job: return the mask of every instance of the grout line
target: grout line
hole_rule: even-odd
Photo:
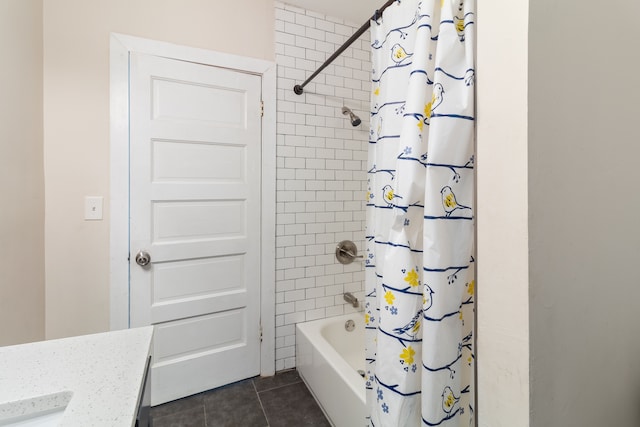
[[[197,408],[197,406],[190,408],[183,409],[179,410],[174,410],[170,412],[160,416],[154,414],[155,411],[152,409],[161,407],[165,405],[170,405],[176,402],[181,401],[188,401],[202,393],[197,393],[197,394],[185,397],[159,405],[155,407],[152,407],[149,413],[150,417],[157,419],[165,418],[166,417],[171,416],[185,412],[191,411]],[[204,408],[204,403],[202,405]]]
[[[264,417],[267,422],[267,426],[265,427],[269,427],[270,425],[270,423],[266,413],[262,402],[260,398],[260,394],[259,394],[255,385],[255,382],[252,378],[252,385],[256,394],[260,407],[263,413]]]
[[[302,380],[298,380],[300,381],[297,381],[289,383],[276,386],[266,389],[259,391],[261,392],[256,392],[259,394],[264,392],[271,391],[286,387],[292,385],[298,384],[298,383],[302,382]]]
[[[207,417],[206,405],[204,403],[204,398],[203,401],[203,405],[204,419],[204,423],[205,427],[207,427],[208,426]]]
[[[276,386],[266,389],[262,390],[259,392],[257,392],[257,388],[256,387],[256,391],[258,394],[264,392],[273,390],[295,384],[302,382],[302,378],[297,373],[298,377],[298,380],[289,383]],[[277,372],[276,375],[288,372],[296,372],[298,371],[294,368],[290,369]],[[255,386],[255,381],[254,383],[254,388]]]

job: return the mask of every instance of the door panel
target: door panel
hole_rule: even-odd
[[[152,279],[152,322],[156,323],[226,310],[232,307],[242,307],[248,299],[244,255],[229,256],[155,264]],[[174,284],[180,282],[180,287]]]
[[[130,247],[132,252],[130,270],[131,326],[156,325],[151,401],[155,405],[259,374],[260,356],[260,175],[261,159],[260,77],[204,65],[132,53],[130,84]],[[151,265],[144,268],[134,263],[135,252],[145,249],[151,256]]]
[[[203,200],[198,202],[188,201],[154,202],[153,207],[153,230],[152,243],[183,243],[194,240],[201,241],[218,241],[222,239],[228,239],[242,237],[246,237],[247,231],[245,200]]]
[[[153,182],[188,182],[211,183],[244,183],[246,176],[245,166],[246,162],[246,147],[241,145],[193,143],[189,141],[160,141],[154,140],[152,151],[152,176]]]
[[[199,122],[203,124],[228,128],[245,129],[247,120],[247,98],[244,90],[214,86],[201,83],[152,78],[152,90],[153,120],[167,120],[173,123],[180,122]]]
[[[236,348],[246,344],[246,337],[244,333],[246,320],[246,313],[244,309],[237,309],[217,314],[197,317],[160,325],[156,328],[155,337],[157,338],[155,348],[158,353],[155,361],[160,365],[181,358],[189,358],[201,354],[211,354],[231,347]],[[211,332],[203,336],[200,331],[204,329]]]
[[[205,295],[213,295],[221,293],[246,289],[244,276],[245,268],[244,255],[234,255],[230,256],[161,263],[156,265],[153,271],[153,304],[166,304],[172,301],[197,297]],[[176,288],[173,284],[182,280],[181,286]]]

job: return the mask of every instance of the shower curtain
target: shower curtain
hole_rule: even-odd
[[[474,422],[474,54],[474,0],[401,0],[391,5],[371,25],[373,86],[368,171],[366,247],[366,378],[368,417],[366,423],[371,426],[472,426]]]

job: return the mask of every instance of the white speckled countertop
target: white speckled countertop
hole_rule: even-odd
[[[134,426],[137,406],[142,385],[147,357],[150,353],[153,327],[140,328],[53,340],[13,346],[0,347],[0,425],[3,419],[12,418],[28,411],[36,411],[68,402],[60,426]]]

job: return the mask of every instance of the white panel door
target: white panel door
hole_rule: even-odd
[[[152,367],[152,406],[260,374],[260,256],[261,80],[259,76],[193,63],[140,54],[131,54],[130,76],[130,326],[155,325],[154,356]],[[135,258],[139,251],[147,251],[152,261],[145,268],[137,264]]]

